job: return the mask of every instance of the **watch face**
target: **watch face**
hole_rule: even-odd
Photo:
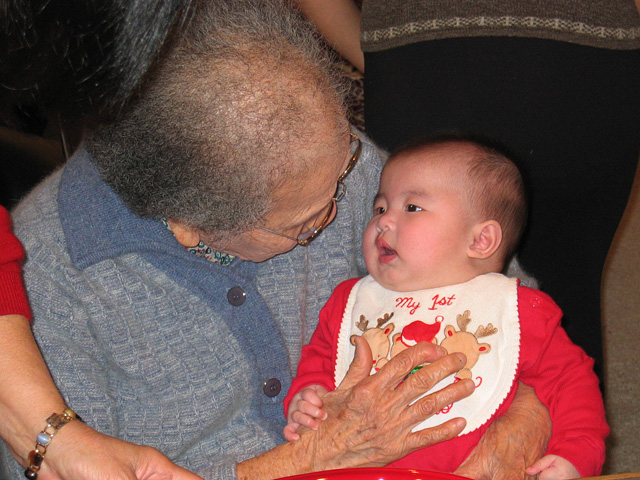
[[[410,469],[390,468],[354,468],[350,469],[346,469],[318,472],[288,477],[284,477],[278,480],[469,480],[467,478],[445,473],[422,471]]]

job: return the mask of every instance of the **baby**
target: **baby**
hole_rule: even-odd
[[[456,439],[414,452],[391,466],[454,472],[474,448],[492,421],[507,410],[513,399],[519,381],[531,386],[549,410],[554,429],[545,456],[529,467],[525,473],[547,480],[599,475],[604,459],[604,439],[608,433],[598,381],[592,370],[592,360],[570,341],[560,325],[561,311],[548,296],[500,273],[515,251],[526,222],[527,209],[523,181],[515,164],[498,150],[476,141],[453,136],[418,140],[399,149],[389,159],[383,171],[372,217],[363,235],[363,253],[370,276],[340,283],[321,312],[319,323],[309,345],[304,347],[297,375],[284,403],[288,423],[284,430],[286,440],[296,440],[299,425],[314,429],[327,414],[322,409],[322,396],[341,382],[354,356],[353,335],[363,335],[373,353],[372,375],[397,353],[421,341],[437,343],[450,353],[463,352],[468,360],[463,370],[437,384],[436,389],[464,378],[471,378],[477,386],[473,395],[451,405],[415,427],[414,431],[434,426],[454,417],[466,418],[466,428]]]

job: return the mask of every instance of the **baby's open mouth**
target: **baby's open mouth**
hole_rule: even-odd
[[[377,245],[378,251],[380,256],[385,257],[394,256],[398,253],[390,247],[385,241],[379,239],[376,243],[377,243]]]

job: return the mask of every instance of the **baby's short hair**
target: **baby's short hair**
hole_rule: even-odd
[[[399,156],[421,153],[435,147],[449,145],[464,145],[473,147],[474,155],[461,157],[460,160],[466,163],[466,170],[457,170],[466,174],[465,186],[470,207],[476,210],[483,220],[495,220],[500,224],[503,232],[502,250],[504,263],[508,262],[515,252],[525,228],[528,214],[527,193],[521,172],[517,166],[513,155],[507,152],[505,148],[492,140],[475,134],[457,133],[443,133],[414,139],[392,152],[389,161]]]

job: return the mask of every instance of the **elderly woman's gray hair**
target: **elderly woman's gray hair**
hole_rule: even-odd
[[[273,192],[287,179],[299,177],[309,167],[310,159],[299,158],[294,147],[313,139],[313,126],[325,121],[337,131],[347,132],[344,102],[345,84],[314,29],[285,0],[209,1],[195,1],[187,23],[179,27],[138,95],[115,122],[95,128],[87,137],[86,145],[102,175],[133,211],[143,216],[176,220],[214,236],[237,233],[256,227],[271,208]]]

